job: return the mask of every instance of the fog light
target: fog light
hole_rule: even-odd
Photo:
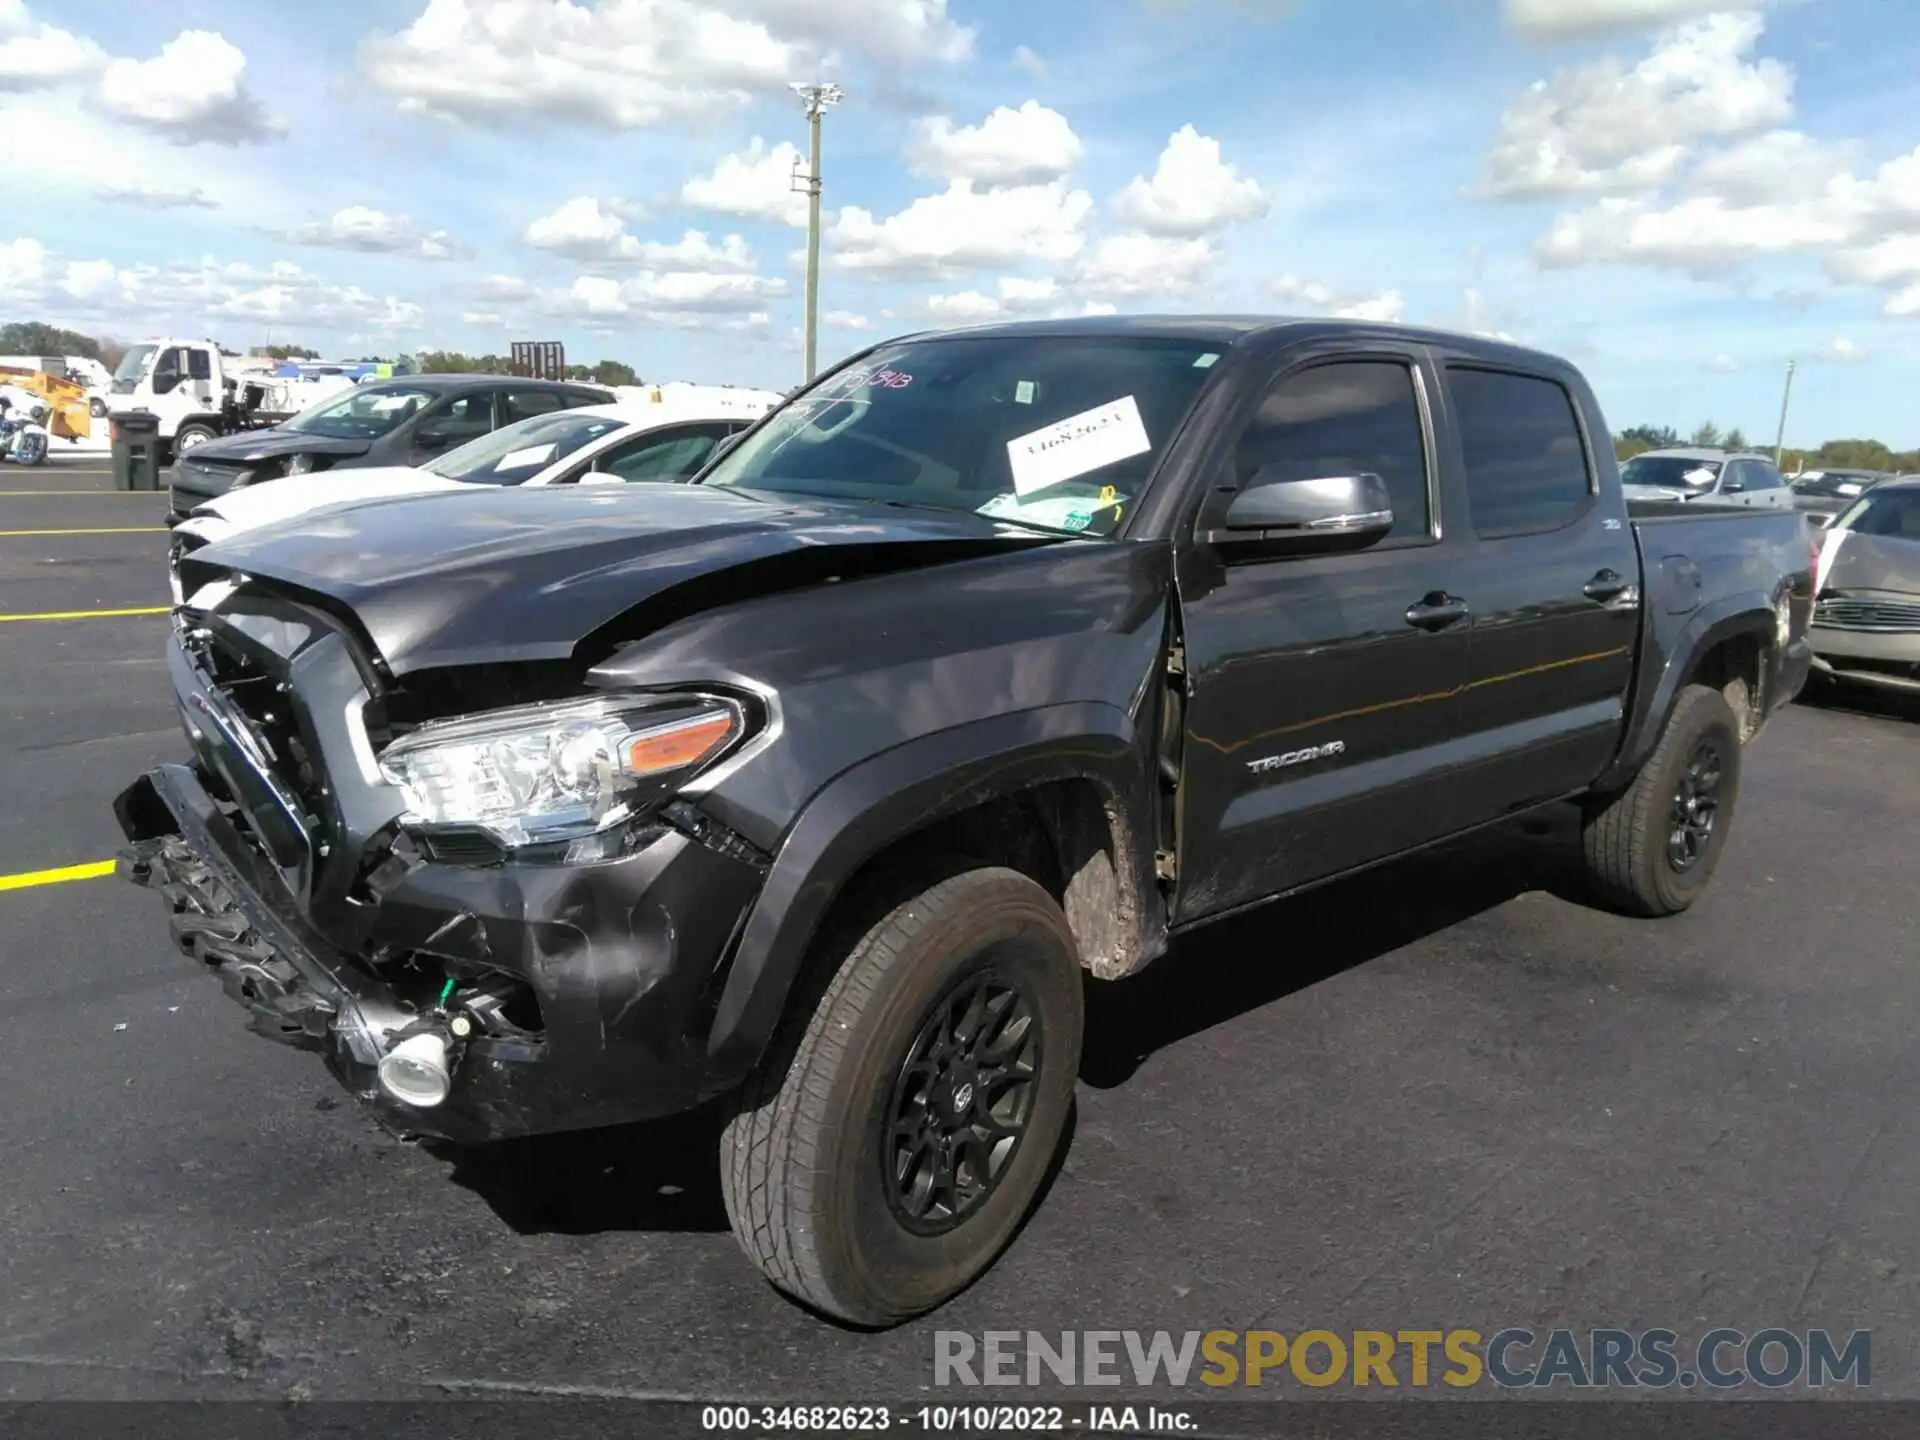
[[[417,1108],[431,1108],[443,1102],[450,1092],[451,1076],[447,1043],[439,1034],[421,1033],[402,1041],[382,1058],[377,1069],[378,1082],[393,1099]]]

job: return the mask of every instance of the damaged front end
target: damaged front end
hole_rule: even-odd
[[[260,1035],[321,1053],[335,1076],[395,1129],[468,1143],[639,1119],[685,1109],[737,1080],[711,1071],[705,1040],[736,935],[765,875],[766,857],[676,796],[684,780],[749,745],[764,720],[749,697],[661,693],[556,697],[472,718],[432,713],[425,684],[402,684],[381,670],[346,618],[272,587],[239,582],[177,618],[168,663],[193,762],[158,767],[121,794],[114,807],[128,842],[119,870],[167,900],[173,944],[214,972]]]

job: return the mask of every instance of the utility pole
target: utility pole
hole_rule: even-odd
[[[1784,434],[1796,362],[1789,360],[1786,369],[1784,389],[1777,433],[1774,459],[1776,470],[1780,469],[1783,463],[1784,445]]]
[[[821,138],[822,118],[826,110],[844,99],[844,92],[838,84],[793,82],[789,86],[800,96],[809,124],[809,168],[805,177],[796,177],[795,190],[803,190],[809,197],[808,234],[806,261],[803,328],[804,378],[809,384],[815,377],[817,364],[819,263],[821,228],[821,197],[823,186],[821,167]]]

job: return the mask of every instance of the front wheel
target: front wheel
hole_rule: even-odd
[[[201,445],[218,437],[211,427],[196,423],[181,426],[175,435],[172,446],[172,454],[176,460],[185,456]]]
[[[849,948],[797,1039],[775,1053],[724,1132],[721,1157],[723,1194],[735,1236],[775,1286],[828,1315],[868,1327],[895,1324],[935,1308],[984,1273],[1005,1247],[1040,1192],[1070,1112],[1081,1048],[1083,1005],[1077,948],[1059,907],[1037,883],[1007,868],[981,868],[954,875],[892,909]]]
[[[1624,913],[1648,917],[1672,915],[1690,907],[1705,888],[1724,849],[1738,799],[1741,756],[1740,724],[1724,693],[1702,684],[1684,688],[1656,747],[1630,785],[1619,794],[1589,801],[1582,836],[1587,877],[1603,901]]]
[[[42,433],[30,431],[21,435],[16,443],[13,458],[19,463],[29,466],[38,466],[44,463],[48,452],[48,437]]]

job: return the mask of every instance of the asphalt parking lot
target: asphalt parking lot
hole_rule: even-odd
[[[1689,915],[1656,926],[1610,918],[1559,896],[1566,827],[1555,822],[1383,872],[1206,932],[1125,986],[1097,991],[1076,1127],[1048,1199],[998,1268],[935,1317],[880,1336],[842,1331],[800,1312],[763,1285],[727,1235],[704,1119],[455,1156],[394,1141],[352,1110],[313,1059],[245,1034],[241,1014],[167,946],[160,902],[111,878],[0,886],[0,1398],[433,1395],[522,1391],[841,1400],[911,1397],[931,1384],[934,1330],[1646,1327],[1873,1329],[1875,1393],[1919,1397],[1920,973],[1912,881],[1920,842],[1920,714],[1881,704],[1796,705],[1749,752],[1738,832],[1709,896]],[[98,465],[0,470],[0,875],[14,878],[108,859],[118,838],[107,803],[141,769],[181,752],[161,657],[163,614],[75,615],[164,607],[162,495],[112,493]]]

